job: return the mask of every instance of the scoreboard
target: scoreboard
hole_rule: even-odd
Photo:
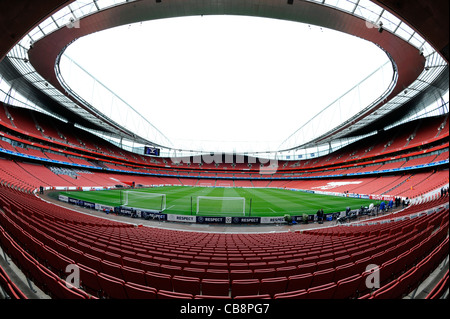
[[[152,147],[146,146],[145,145],[144,151],[144,155],[160,156],[160,149]]]

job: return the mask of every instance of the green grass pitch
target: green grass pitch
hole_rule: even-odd
[[[197,196],[224,197],[245,197],[245,216],[282,216],[286,214],[292,215],[315,214],[318,209],[323,209],[325,214],[343,211],[348,207],[352,209],[358,209],[362,206],[368,206],[372,203],[377,204],[377,200],[348,198],[281,189],[263,188],[222,188],[179,186],[166,186],[152,188],[131,190],[138,192],[146,192],[166,194],[166,209],[163,213],[185,215],[196,214],[197,208]],[[122,204],[124,190],[103,190],[101,191],[77,192],[61,192],[61,194],[74,198],[106,205],[118,206]],[[215,211],[214,215],[227,216],[243,216],[241,208],[241,213],[226,213],[231,205],[223,200],[207,204],[215,207],[207,207],[206,211]],[[128,206],[146,208],[146,201],[141,202],[137,200],[133,203],[129,203]],[[203,214],[211,216],[209,212]],[[153,206],[148,209],[155,209]]]

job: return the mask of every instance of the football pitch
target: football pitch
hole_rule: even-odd
[[[372,203],[376,205],[379,201],[368,199],[359,199],[317,194],[283,189],[265,188],[225,188],[181,186],[165,186],[144,189],[87,191],[61,192],[60,194],[73,198],[105,205],[117,206],[124,205],[142,209],[159,210],[163,200],[165,205],[164,213],[168,214],[189,215],[220,216],[248,216],[257,217],[293,215],[316,214],[317,210],[322,209],[325,214],[344,211],[348,207],[354,210],[368,206]]]

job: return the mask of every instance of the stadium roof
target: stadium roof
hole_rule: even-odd
[[[385,52],[370,42],[339,32],[295,22],[263,18],[223,15],[197,16],[155,20],[106,30],[79,39],[67,48],[60,62],[61,76],[69,88],[109,117],[145,136],[145,130],[139,130],[133,117],[119,111],[120,105],[110,102],[116,94],[128,104],[168,138],[175,148],[219,152],[235,152],[276,151],[289,136],[323,110],[327,116],[313,124],[322,128],[323,132],[347,119],[346,114],[357,113],[388,90],[394,76],[391,62]],[[346,102],[338,101],[345,91],[349,93],[343,98]]]
[[[363,131],[365,127],[377,128],[373,124],[381,121],[421,95],[424,91],[434,87],[441,89],[437,84],[443,83],[448,91],[448,74],[445,80],[448,56],[448,38],[436,36],[432,29],[427,30],[419,19],[408,25],[385,9],[389,8],[398,9],[389,0],[381,8],[368,1],[341,1],[334,3],[326,1],[280,1],[227,1],[213,4],[209,1],[127,1],[73,1],[70,6],[50,16],[43,22],[43,15],[33,21],[41,22],[19,43],[2,63],[0,71],[4,74],[10,73],[10,80],[15,80],[17,89],[32,95],[40,95],[43,101],[42,91],[48,93],[57,103],[52,102],[47,98],[44,106],[51,112],[58,113],[85,126],[100,129],[105,129],[120,136],[139,139],[132,131],[126,129],[111,119],[80,103],[71,96],[58,81],[55,71],[55,63],[63,49],[74,40],[87,34],[119,25],[125,25],[145,20],[189,15],[234,14],[267,17],[303,22],[345,32],[369,40],[384,49],[392,59],[398,77],[394,86],[382,100],[325,133],[314,136],[310,143],[323,143],[349,135],[349,128],[354,132]],[[410,19],[415,16],[410,12],[422,14],[421,8],[431,8],[437,27],[448,25],[448,15],[441,19],[442,12],[425,2],[415,2],[411,12],[400,6],[401,15]],[[55,1],[52,8],[69,3]],[[431,45],[423,39],[422,32],[426,33]],[[439,5],[448,6],[448,2],[439,1]],[[25,9],[23,16],[32,15]],[[28,51],[27,45],[32,44],[32,50]],[[61,109],[60,104],[66,105],[67,109]],[[75,27],[78,22],[82,24],[81,28]],[[378,29],[382,21],[382,31]],[[35,84],[30,87],[30,82]]]

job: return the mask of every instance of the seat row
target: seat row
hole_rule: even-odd
[[[219,269],[208,271],[220,278],[212,278],[206,275],[208,272],[204,270],[204,277],[200,276],[196,277],[185,276],[189,273],[164,273],[164,271],[175,271],[182,268],[166,267],[161,267],[161,265],[152,265],[158,267],[152,271],[145,271],[128,266],[119,267],[120,265],[98,258],[92,258],[92,260],[98,262],[90,269],[95,269],[101,272],[102,276],[108,275],[121,280],[127,279],[130,283],[138,280],[144,274],[145,281],[135,282],[138,284],[157,287],[161,290],[170,291],[170,288],[180,287],[172,284],[175,277],[175,282],[183,282],[187,277],[190,282],[202,283],[202,288],[204,282],[211,286],[216,288],[220,286],[224,289],[236,280],[253,280],[254,286],[258,281],[262,287],[267,284],[274,286],[280,287],[285,284],[288,287],[286,279],[289,279],[291,290],[295,281],[301,281],[305,284],[310,279],[311,288],[325,282],[339,279],[337,269],[325,269],[322,271],[318,271],[315,264],[310,265],[310,271],[314,270],[313,276],[307,276],[306,273],[287,276],[283,277],[269,278],[275,274],[273,272],[267,277],[240,279],[231,279],[225,278],[229,274]],[[33,251],[38,251],[41,259],[50,269],[64,269],[64,263],[76,263],[68,257],[63,255],[59,255],[59,261],[51,255],[58,256],[58,253],[49,248],[44,246],[42,251],[35,246]],[[357,272],[354,265],[346,265],[343,269],[347,268],[347,274],[361,273],[363,269],[360,267]],[[363,266],[373,261],[368,258],[362,258],[360,263],[355,263]],[[81,268],[85,262],[80,255],[76,259]],[[199,275],[198,269],[189,269],[185,268],[184,270],[190,270],[192,275],[196,272]],[[234,275],[248,275],[248,273],[236,271]],[[261,269],[261,274],[269,274],[266,269]],[[147,278],[155,278],[155,275],[158,280],[151,279],[149,283]],[[306,270],[307,264],[300,265]],[[61,258],[63,265],[57,266],[58,262],[61,263]],[[270,269],[274,271],[282,271],[280,269]],[[164,286],[157,286],[164,282]],[[205,292],[210,291],[206,288]],[[290,269],[284,269],[286,272]],[[312,284],[314,279],[315,284]],[[344,279],[345,275],[341,277]]]
[[[365,291],[365,279],[370,272],[365,271],[361,274],[355,274],[335,282],[325,281],[319,285],[310,286],[313,277],[307,275],[286,277],[273,278],[260,280],[252,279],[227,281],[218,279],[203,279],[180,276],[174,276],[168,281],[168,277],[157,273],[146,273],[147,283],[129,281],[106,274],[84,266],[80,265],[81,290],[74,287],[68,288],[66,283],[52,273],[44,266],[13,242],[15,241],[0,227],[0,241],[11,255],[13,259],[20,263],[24,272],[31,275],[35,284],[56,298],[94,298],[98,297],[120,299],[138,299],[197,298],[201,299],[214,298],[234,299],[252,298],[299,299],[303,298],[314,299],[347,298],[358,296],[359,292]],[[432,253],[416,265],[396,279],[374,293],[365,295],[361,298],[383,298],[403,295],[412,290],[420,279],[433,269],[435,265],[443,256],[448,255],[448,236]],[[379,273],[387,273],[384,264]]]
[[[263,256],[275,259],[255,262],[228,260],[221,263],[214,259],[216,250],[189,251],[189,246],[185,243],[186,250],[171,256],[162,254],[169,245],[158,251],[156,246],[142,251],[142,242],[136,246],[130,245],[128,235],[134,235],[134,240],[143,235],[143,239],[148,241],[166,239],[171,234],[179,234],[181,238],[172,242],[173,246],[181,241],[187,241],[197,234],[174,231],[129,227],[121,227],[119,222],[97,222],[98,217],[86,216],[86,224],[72,223],[78,213],[63,209],[56,210],[52,205],[38,201],[32,196],[20,196],[21,192],[5,190],[0,198],[4,212],[0,215],[2,224],[8,232],[30,256],[56,274],[62,277],[66,264],[75,264],[95,270],[98,275],[103,274],[127,282],[134,282],[125,278],[137,280],[144,273],[145,281],[135,283],[149,286],[146,275],[156,273],[170,280],[173,289],[173,277],[177,280],[188,278],[192,281],[199,282],[203,293],[203,282],[213,286],[228,285],[230,290],[234,280],[251,280],[259,282],[258,290],[263,285],[284,285],[287,279],[286,289],[295,276],[312,274],[310,286],[305,288],[312,289],[324,282],[319,280],[324,278],[335,283],[350,276],[337,276],[339,267],[346,265],[347,270],[352,269],[352,275],[364,272],[363,267],[370,263],[382,264],[389,258],[409,252],[415,247],[415,254],[404,254],[409,264],[414,262],[447,234],[442,231],[445,221],[448,226],[448,210],[407,220],[391,223],[389,232],[367,238],[360,236],[346,236],[338,239],[343,241],[342,255],[337,254],[338,250],[331,250],[325,255],[323,246],[316,250],[311,246],[306,255],[299,258],[283,259],[280,254]],[[276,239],[280,246],[282,238],[296,240],[299,247],[306,243],[336,243],[333,238],[324,240],[324,236],[296,233],[283,233],[274,235],[260,236],[253,235],[251,238],[262,244],[266,240]],[[123,250],[112,250],[113,247],[129,248],[130,255],[126,255]],[[401,227],[402,232],[391,232],[393,224]],[[101,242],[102,236],[107,233],[114,234],[114,241],[112,236],[106,237],[107,241]],[[205,234],[203,239],[217,238],[217,234]],[[192,256],[196,257],[209,258],[207,262],[191,259]],[[227,258],[237,252],[233,245]],[[237,240],[237,236],[224,236],[221,238]],[[85,241],[90,234],[96,234],[91,239],[96,241]],[[291,242],[287,239],[285,248],[291,248]],[[221,246],[220,251],[227,251],[227,245]],[[427,245],[417,246],[426,241]],[[235,258],[244,258],[241,254]],[[372,242],[366,243],[369,238]],[[158,289],[166,291],[171,289]]]
[[[279,255],[270,255],[262,257],[244,257],[244,255],[230,259],[219,257],[192,255],[184,251],[177,254],[168,254],[163,252],[131,250],[114,250],[112,245],[100,245],[92,241],[87,241],[78,236],[80,241],[68,240],[69,237],[56,237],[57,233],[42,225],[31,226],[25,222],[5,207],[5,212],[9,212],[9,217],[22,227],[23,231],[15,234],[32,251],[42,251],[42,246],[57,251],[74,260],[82,260],[87,265],[100,266],[98,262],[104,260],[117,266],[125,266],[168,273],[174,275],[179,275],[186,268],[202,269],[211,272],[208,274],[218,276],[230,278],[237,273],[241,276],[246,275],[250,277],[271,277],[276,272],[281,272],[287,274],[294,274],[307,271],[306,265],[314,265],[313,271],[334,267],[366,257],[385,252],[395,254],[401,247],[399,243],[405,244],[410,234],[403,234],[394,238],[373,238],[373,243],[365,244],[337,251],[327,251],[319,250],[311,255],[298,253],[289,255],[286,259]],[[416,242],[428,236],[432,230],[430,229],[413,239]],[[43,244],[38,246],[31,238],[30,233],[33,233],[35,238],[39,239]],[[73,238],[76,233],[66,233]]]
[[[449,238],[447,237],[444,241],[422,260],[399,276],[371,294],[369,293],[361,297],[361,299],[397,299],[411,292],[418,287],[419,283],[435,269],[444,258],[448,258],[449,250]],[[439,291],[439,286],[437,286]],[[448,277],[448,270],[447,275]]]
[[[0,265],[0,286],[5,294],[6,294],[5,298],[12,299],[28,299],[27,297],[11,279],[5,270]]]
[[[26,251],[0,226],[0,243],[5,251],[28,279],[32,280],[37,286],[52,297],[59,299],[87,299],[92,297],[81,289],[68,286],[65,281],[48,269]]]
[[[448,289],[449,285],[449,271],[447,268],[447,271],[440,281],[437,283],[425,298],[426,299],[440,299]]]

